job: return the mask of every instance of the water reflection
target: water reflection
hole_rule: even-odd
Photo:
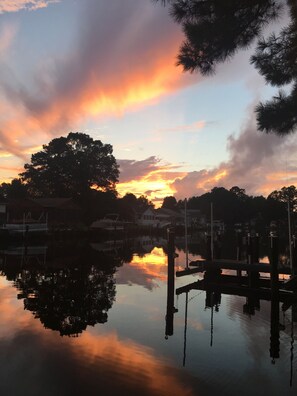
[[[198,380],[187,373],[183,373],[169,360],[163,357],[152,348],[128,338],[120,337],[116,330],[99,333],[99,327],[86,331],[87,326],[107,322],[107,315],[115,301],[115,274],[124,264],[127,257],[132,253],[131,268],[137,269],[137,264],[145,277],[148,272],[145,266],[166,267],[166,256],[160,245],[152,246],[152,264],[145,260],[142,264],[135,252],[138,248],[130,244],[128,247],[118,246],[109,249],[96,246],[60,246],[16,248],[6,248],[1,250],[0,268],[2,276],[0,284],[1,307],[5,305],[7,314],[3,310],[0,319],[1,329],[5,329],[0,338],[1,352],[0,362],[2,369],[0,373],[1,395],[51,395],[55,394],[72,395],[94,395],[100,393],[107,395],[182,395],[192,396],[200,386]],[[18,301],[14,301],[13,297],[15,290],[9,286],[11,281],[18,291]],[[80,333],[80,338],[65,337],[61,339],[58,335],[76,335]],[[41,325],[56,331],[44,332]],[[150,276],[158,272],[149,270]],[[20,310],[20,304],[24,305],[25,310]],[[163,276],[159,278],[162,282],[166,279]],[[205,383],[203,389],[209,388]]]
[[[235,274],[226,274],[220,269],[206,269],[200,279],[181,287],[176,290],[177,295],[185,294],[185,309],[183,362],[183,366],[186,366],[187,352],[187,335],[189,294],[191,290],[205,292],[205,296],[204,309],[210,311],[209,320],[210,324],[209,329],[210,347],[213,347],[214,335],[214,313],[219,313],[222,300],[222,295],[245,297],[246,301],[242,306],[242,313],[250,318],[256,314],[256,311],[260,311],[260,304],[261,300],[270,301],[270,331],[266,335],[268,340],[267,344],[272,365],[280,358],[280,346],[281,332],[290,329],[290,379],[289,381],[291,388],[293,384],[294,362],[294,342],[296,335],[294,331],[297,321],[297,303],[296,288],[294,293],[289,291],[285,290],[288,285],[283,280],[279,280],[278,271],[278,250],[273,248],[271,255],[271,274],[270,279],[262,279],[259,272],[252,270],[243,275],[240,271],[233,271]],[[282,303],[281,309],[284,314],[290,315],[289,324],[280,323],[280,303]],[[173,316],[166,316],[166,332],[169,326],[173,331]],[[254,340],[257,360],[259,357],[259,347],[263,345],[255,336]],[[168,295],[174,293],[174,285],[168,275]],[[248,337],[252,339],[251,335],[254,335],[253,324],[249,323],[247,331],[249,333]],[[171,300],[167,299],[167,313],[173,306]],[[247,320],[240,323],[246,324]],[[239,300],[235,300],[237,305]]]
[[[11,248],[2,251],[2,262],[0,267],[1,273],[13,282],[18,291],[17,298],[23,300],[24,308],[32,312],[35,318],[40,320],[44,327],[59,332],[61,336],[74,336],[80,334],[89,326],[93,326],[98,323],[106,323],[108,318],[108,311],[112,306],[116,293],[114,276],[116,268],[123,263],[118,257],[114,257],[87,247],[61,246],[55,246],[50,249],[43,247]]]
[[[155,287],[154,283],[156,279],[166,280],[167,265],[164,261],[166,246],[166,241],[145,236],[131,240],[114,240],[88,244],[57,243],[47,246],[15,246],[3,247],[0,251],[0,272],[9,280],[13,282],[18,291],[17,298],[23,300],[25,310],[31,311],[36,319],[39,319],[45,328],[51,329],[59,332],[61,336],[76,336],[84,331],[89,326],[106,323],[108,319],[108,312],[114,303],[116,295],[115,283],[122,284],[140,284],[151,290]],[[129,266],[122,267],[124,263],[129,263]]]
[[[195,389],[199,389],[199,383],[185,373],[182,373],[167,360],[157,355],[153,349],[137,343],[131,340],[123,340],[114,332],[99,334],[84,332],[82,336],[75,339],[67,337],[57,337],[57,332],[43,332],[41,327],[35,326],[38,322],[27,315],[28,311],[23,311],[13,302],[11,289],[7,283],[1,282],[0,289],[1,301],[9,305],[10,316],[4,317],[2,312],[0,319],[1,328],[0,339],[1,354],[0,359],[1,370],[0,375],[0,385],[1,395],[23,396],[27,395],[36,396],[43,395],[47,396],[58,395],[97,395],[101,393],[105,395],[143,395],[147,396],[168,395],[177,396],[183,394],[191,396],[196,394]],[[16,324],[20,319],[22,315],[21,323]]]
[[[167,240],[146,237],[133,240],[111,241],[54,245],[34,247],[2,248],[0,256],[0,310],[0,337],[2,370],[0,374],[1,394],[24,395],[24,387],[31,395],[79,395],[83,394],[126,395],[214,395],[218,393],[225,395],[249,395],[263,389],[263,381],[267,381],[265,393],[277,394],[287,388],[291,369],[292,389],[296,391],[294,372],[297,358],[294,354],[294,326],[296,322],[296,307],[289,306],[281,292],[273,299],[270,292],[252,293],[248,290],[253,283],[264,288],[269,280],[243,276],[238,284],[238,274],[225,273],[199,274],[189,279],[175,278],[175,271],[185,265],[184,240],[178,239],[174,250],[167,245]],[[190,260],[205,256],[206,245],[197,246],[192,240]],[[286,307],[284,322],[280,308]],[[80,337],[59,337],[79,335]],[[45,331],[44,327],[55,331]],[[273,358],[276,364],[270,365]]]

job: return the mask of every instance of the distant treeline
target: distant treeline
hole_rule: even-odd
[[[297,204],[297,191],[295,186],[292,185],[288,187],[284,187],[280,190],[271,192],[266,198],[263,196],[253,196],[247,195],[244,189],[234,186],[229,190],[222,187],[214,187],[211,191],[199,196],[190,197],[187,201],[187,209],[197,209],[209,219],[210,215],[210,205],[213,204],[214,219],[222,220],[225,224],[232,224],[249,222],[253,222],[263,224],[269,224],[273,221],[282,222],[286,223],[288,216],[288,206],[292,216],[296,216]],[[185,205],[185,201],[177,201],[172,197],[168,197],[164,199],[163,206],[167,207],[171,207],[175,206],[181,208]]]
[[[144,195],[137,197],[133,194],[128,193],[120,199],[116,190],[116,184],[119,179],[119,168],[113,153],[112,145],[104,144],[99,140],[93,140],[90,136],[83,133],[71,132],[65,137],[56,138],[43,146],[42,150],[32,155],[30,163],[24,165],[24,172],[20,173],[19,178],[14,179],[9,183],[1,183],[0,188],[0,201],[15,200],[22,200],[28,198],[72,198],[82,209],[85,222],[88,223],[102,217],[108,213],[118,213],[124,220],[133,221],[136,215],[155,205]],[[297,204],[297,194],[296,187],[292,185],[270,193],[268,197],[247,195],[244,189],[235,186],[228,190],[223,187],[216,187],[201,196],[194,196],[186,200],[188,209],[199,210],[201,215],[209,219],[210,206],[213,202],[214,218],[227,224],[231,224],[254,221],[264,224],[268,224],[272,221],[286,221],[288,210],[288,202],[292,216],[296,216]],[[175,197],[171,196],[163,199],[162,207],[176,211],[184,209],[186,201],[182,200],[177,201]]]
[[[263,196],[251,196],[247,194],[244,189],[235,186],[228,190],[223,187],[215,187],[211,191],[199,196],[194,196],[187,199],[187,210],[200,210],[200,215],[209,220],[210,216],[210,207],[212,202],[213,206],[214,219],[223,221],[226,225],[231,224],[251,222],[268,225],[273,221],[286,223],[288,216],[288,208],[290,208],[293,224],[296,219],[297,201],[297,189],[294,185],[271,192],[266,198]],[[90,189],[89,193],[83,197],[75,197],[73,198],[81,207],[84,213],[85,221],[88,223],[96,219],[104,217],[107,213],[118,213],[122,219],[129,221],[133,221],[136,215],[148,209],[154,207],[153,203],[144,195],[137,197],[133,193],[128,193],[122,197],[118,197],[116,190],[100,191],[94,189]],[[0,186],[0,200],[15,200],[29,198],[34,198],[28,190],[26,184],[19,179],[15,179],[10,183],[2,183]],[[185,200],[178,200],[173,196],[168,196],[163,199],[162,208],[170,209],[176,211],[184,210],[185,206]]]

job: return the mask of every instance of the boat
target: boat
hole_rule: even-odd
[[[125,227],[125,225],[129,223],[128,222],[121,220],[118,214],[114,213],[110,213],[112,214],[107,214],[104,218],[94,221],[90,226],[91,230],[97,230],[116,231],[123,231]]]
[[[12,236],[15,235],[39,234],[47,233],[48,231],[48,224],[46,223],[8,223],[3,225],[2,225],[0,229],[0,235]]]

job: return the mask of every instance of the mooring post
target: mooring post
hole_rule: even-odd
[[[251,264],[252,262],[252,240],[251,235],[249,232],[247,235],[247,260],[248,264]]]
[[[211,235],[207,234],[206,237],[206,260],[212,260],[211,243]]]
[[[236,260],[239,261],[241,260],[242,256],[242,233],[240,232],[236,232]]]
[[[165,337],[167,340],[168,336],[173,336],[173,330],[174,314],[175,310],[174,305],[174,296],[175,278],[174,269],[175,265],[174,264],[175,242],[175,236],[174,229],[170,228],[167,231],[168,260],[168,264],[167,269],[168,267],[167,278],[167,303],[166,318]]]
[[[296,235],[293,235],[292,242],[292,276],[297,275],[297,242]]]
[[[279,275],[278,270],[278,257],[279,253],[278,248],[278,237],[276,236],[270,236],[270,256],[271,276],[271,290],[272,294],[274,292],[278,294],[278,279]]]
[[[247,236],[247,263],[251,266],[253,263],[253,243],[252,238],[250,233],[248,233]],[[252,288],[253,286],[253,278],[252,271],[248,271],[248,275],[249,287]]]
[[[271,277],[271,321],[270,344],[270,356],[272,359],[272,363],[274,364],[276,358],[279,358],[280,345],[279,336],[279,285],[278,262],[278,257],[279,253],[278,248],[278,236],[270,236],[270,243],[271,251],[270,255]]]
[[[242,232],[240,231],[236,233],[236,260],[239,261],[242,259],[242,237],[243,239]],[[240,277],[241,277],[242,273],[241,270],[237,270],[237,276]]]
[[[259,234],[256,234],[254,238],[253,251],[253,258],[255,263],[259,263]]]
[[[252,264],[258,264],[259,262],[259,236],[257,233],[252,239]],[[258,281],[260,276],[260,273],[255,271],[253,271],[252,276],[252,282],[253,286],[257,286]]]

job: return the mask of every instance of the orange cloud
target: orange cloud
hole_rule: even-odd
[[[137,196],[145,195],[158,206],[166,196],[171,196],[175,194],[175,190],[172,186],[173,182],[178,178],[186,177],[187,172],[177,171],[180,167],[179,165],[164,163],[157,157],[152,156],[146,159],[138,161],[134,160],[118,160],[120,167],[120,181],[116,188],[121,196],[123,196],[127,193],[132,193]]]
[[[150,253],[142,257],[134,256],[133,259],[129,265],[136,268],[142,272],[146,275],[148,275],[151,280],[159,280],[166,281],[167,277],[167,257],[164,252],[162,248],[157,248],[155,247]]]
[[[35,329],[39,327],[39,322],[34,320],[31,313],[29,311],[25,311],[23,307],[23,301],[19,300],[16,301],[17,290],[11,286],[10,282],[6,281],[3,277],[0,277],[0,309],[1,313],[0,322],[0,337],[13,337],[18,328],[28,328]]]
[[[138,197],[141,195],[147,195],[148,199],[154,201],[157,196],[160,200],[160,196],[163,197],[170,196],[174,195],[174,190],[170,186],[170,180],[150,181],[146,177],[144,180],[132,181],[131,182],[119,183],[117,186],[117,190],[122,197],[127,193],[132,193]]]
[[[122,389],[121,393],[126,394],[132,393],[136,394],[138,388],[138,394],[142,394],[142,389],[146,389],[149,394],[154,395],[169,394],[173,396],[177,396],[182,394],[186,396],[194,395],[194,391],[191,387],[171,365],[169,361],[165,361],[159,357],[155,356],[153,350],[129,340],[124,341],[119,339],[115,333],[113,334],[96,336],[89,333],[84,333],[71,348],[71,350],[75,358],[79,362],[83,360],[84,367],[93,367],[100,375],[104,377],[109,386],[117,395],[120,389]]]
[[[137,196],[144,195],[150,200],[158,207],[166,196],[171,196],[175,195],[176,191],[174,187],[174,183],[177,178],[182,178],[187,176],[187,172],[174,172],[170,171],[170,166],[160,166],[159,169],[150,170],[145,174],[140,174],[137,179],[132,176],[129,181],[127,173],[125,175],[126,181],[122,182],[120,181],[117,186],[117,190],[122,197],[127,193],[132,193]],[[137,167],[136,161],[135,161],[136,169]]]
[[[157,102],[161,97],[197,81],[197,77],[182,74],[180,69],[175,66],[175,59],[181,38],[181,32],[167,14],[167,10],[163,10],[151,4],[140,3],[130,0],[124,3],[118,1],[114,13],[114,4],[91,2],[83,8],[80,34],[77,38],[75,50],[61,58],[55,60],[56,67],[52,66],[52,59],[49,65],[42,65],[28,80],[35,81],[35,89],[18,81],[18,77],[12,75],[3,82],[3,91],[10,109],[8,116],[0,121],[0,130],[5,138],[2,142],[2,148],[23,159],[28,158],[24,145],[27,138],[35,137],[35,144],[47,143],[43,138],[64,134],[70,130],[78,130],[81,123],[87,118],[99,119],[110,116],[119,116],[127,111],[135,111],[138,107]]]

